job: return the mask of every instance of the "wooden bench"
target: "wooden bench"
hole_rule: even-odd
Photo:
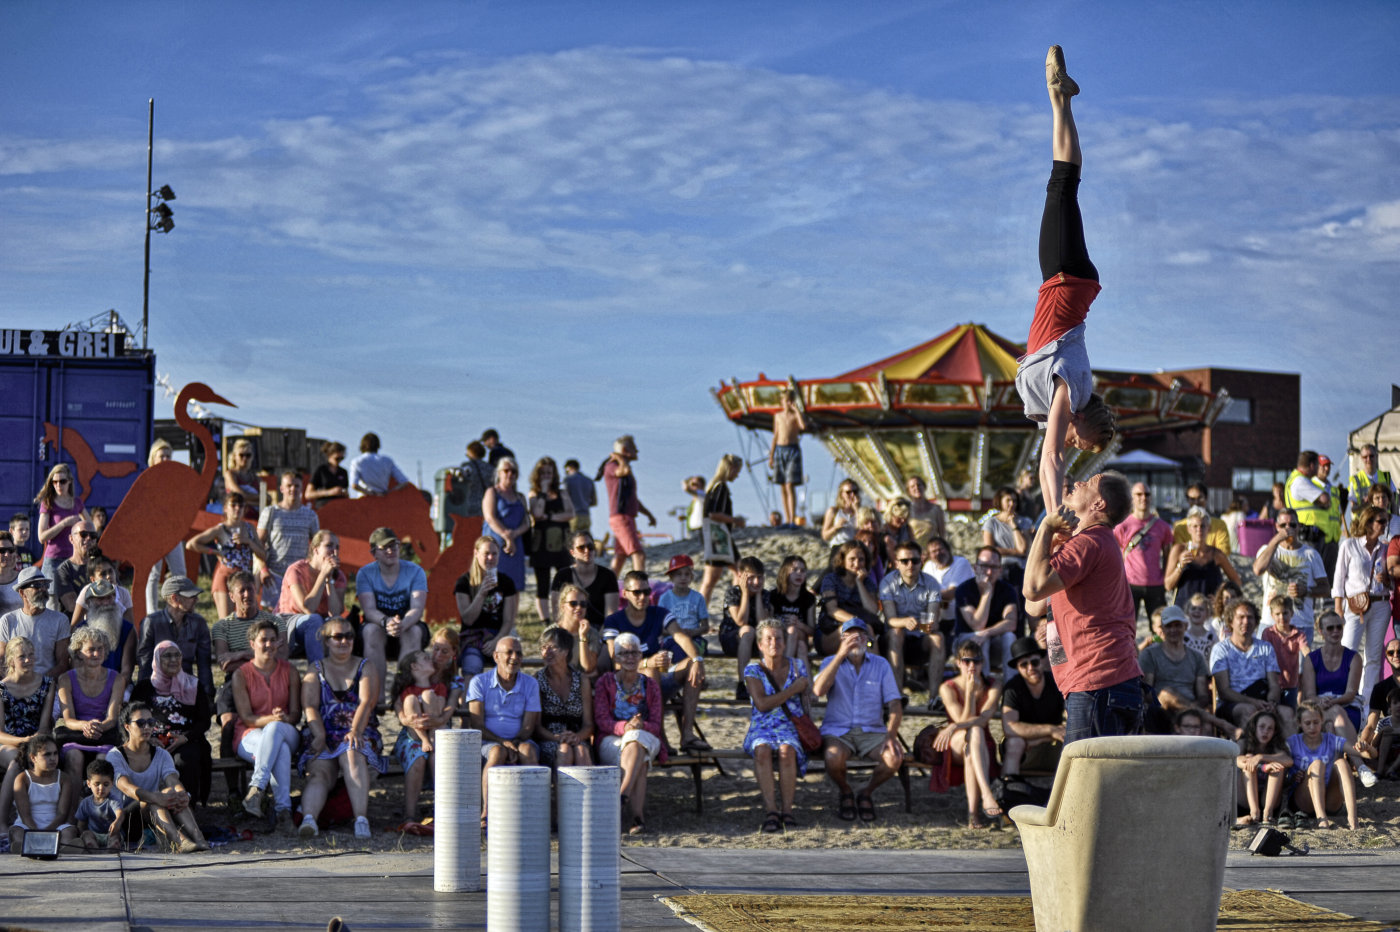
[[[665,763],[654,762],[653,767],[659,769],[678,767],[689,768],[694,782],[695,810],[697,814],[703,813],[703,776],[705,767],[714,767],[720,774],[724,774],[722,761],[748,761],[751,757],[741,749],[718,749],[703,753],[681,752],[669,757]],[[924,768],[907,753],[898,772],[898,777],[903,791],[905,812],[912,812],[912,788],[910,776],[911,768]],[[847,762],[847,771],[869,771],[875,768],[875,763],[864,758],[850,757]],[[808,756],[808,770],[825,773],[825,763],[823,754],[819,752]]]

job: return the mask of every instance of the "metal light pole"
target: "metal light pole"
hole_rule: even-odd
[[[148,99],[148,154],[147,167],[145,227],[142,324],[143,350],[148,348],[148,317],[149,295],[151,226],[150,218],[153,187],[152,171],[153,167],[153,138],[154,98]]]
[[[175,194],[168,185],[164,185],[158,190],[152,190],[153,180],[153,138],[154,98],[148,100],[148,145],[145,226],[145,259],[144,263],[142,329],[143,350],[148,348],[148,322],[151,234],[154,229],[167,234],[174,226],[171,210],[166,202],[176,199]]]

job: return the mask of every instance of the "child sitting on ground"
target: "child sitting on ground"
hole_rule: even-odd
[[[96,759],[86,767],[86,784],[91,793],[79,804],[74,820],[81,833],[81,841],[85,849],[92,850],[99,848],[118,850],[123,849],[122,830],[126,814],[125,797],[114,789],[115,773],[112,764],[104,759]]]
[[[1299,707],[1300,732],[1289,737],[1286,743],[1293,763],[1289,775],[1293,789],[1292,800],[1298,811],[1297,826],[1305,829],[1308,814],[1318,817],[1317,828],[1326,829],[1335,825],[1327,816],[1338,813],[1344,802],[1350,831],[1358,828],[1355,785],[1352,766],[1360,763],[1360,757],[1341,736],[1323,730],[1324,712],[1316,700],[1304,700]]]
[[[29,738],[24,744],[21,762],[24,769],[14,778],[13,797],[18,817],[9,831],[10,851],[21,854],[25,835],[30,831],[59,833],[61,845],[69,845],[77,841],[77,829],[64,818],[73,808],[74,788],[59,770],[59,749],[53,738],[48,733],[40,733]]]
[[[415,651],[399,660],[397,672],[392,691],[398,706],[411,716],[441,717],[446,707],[448,687],[444,682],[432,683],[435,667],[431,654],[426,651]],[[424,753],[433,753],[433,729],[414,727],[413,732],[419,738]]]
[[[1250,717],[1244,727],[1244,734],[1239,740],[1240,753],[1235,761],[1240,772],[1238,799],[1246,799],[1249,812],[1237,818],[1236,825],[1242,827],[1256,824],[1263,820],[1273,821],[1280,805],[1285,776],[1293,761],[1282,735],[1282,723],[1275,711],[1261,710]],[[1259,795],[1259,780],[1262,775],[1267,780],[1262,810]]]

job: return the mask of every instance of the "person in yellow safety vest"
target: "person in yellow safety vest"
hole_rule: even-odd
[[[1348,527],[1353,518],[1353,510],[1358,503],[1365,504],[1369,499],[1370,488],[1375,484],[1389,487],[1392,504],[1396,498],[1396,486],[1390,474],[1378,468],[1379,457],[1377,447],[1373,444],[1365,444],[1359,452],[1360,468],[1352,472],[1348,483],[1349,495],[1343,528]]]
[[[1299,518],[1301,537],[1306,542],[1319,547],[1322,542],[1322,520],[1330,503],[1330,495],[1313,481],[1318,471],[1319,456],[1315,451],[1305,450],[1298,455],[1296,467],[1288,476],[1284,484],[1284,498],[1286,507],[1293,509]]]
[[[1319,454],[1317,472],[1313,479],[1314,484],[1319,486],[1328,496],[1328,503],[1319,521],[1325,543],[1336,544],[1342,535],[1342,507],[1345,490],[1334,488],[1330,482],[1331,460],[1324,454]]]

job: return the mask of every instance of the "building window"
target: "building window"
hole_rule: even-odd
[[[1245,398],[1232,398],[1217,418],[1217,423],[1252,424],[1252,400]]]
[[[1279,470],[1264,468],[1235,467],[1232,471],[1232,489],[1237,492],[1270,492],[1274,482],[1285,482],[1290,470]]]

